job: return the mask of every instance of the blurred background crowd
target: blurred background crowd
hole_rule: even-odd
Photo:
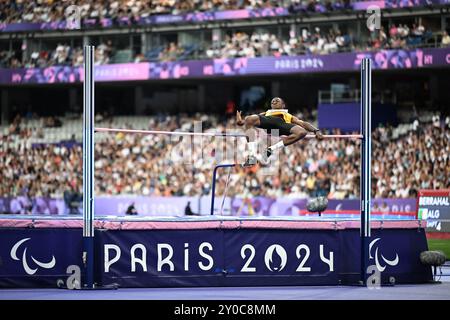
[[[95,150],[96,194],[111,195],[125,194],[163,196],[198,196],[210,193],[213,165],[226,160],[242,160],[239,156],[245,152],[245,138],[199,138],[187,141],[164,135],[132,135],[120,134],[98,134]],[[359,141],[342,139],[318,141],[309,139],[282,150],[270,171],[263,167],[257,166],[247,169],[231,170],[228,194],[238,196],[298,197],[302,198],[322,195],[338,199],[359,197],[359,176],[360,158]],[[437,189],[450,187],[450,121],[448,117],[427,123],[414,122],[401,134],[395,134],[395,127],[377,127],[373,133],[373,197],[402,198],[415,197],[419,189]],[[65,190],[81,191],[82,163],[82,149],[80,144],[71,139],[55,144],[39,144],[11,143],[19,135],[22,142],[42,134],[38,128],[30,128],[25,125],[27,120],[17,117],[1,137],[0,152],[0,170],[2,177],[0,184],[0,194],[4,196],[16,196],[25,193],[32,197],[39,196],[61,197]],[[177,129],[190,130],[201,122],[204,132],[222,132],[236,128],[234,119],[224,120],[216,116],[200,114],[193,116],[169,116],[147,117],[148,126],[139,129],[164,130],[173,131]],[[60,123],[60,130],[65,130],[64,121],[46,118],[38,120],[43,124],[54,126],[56,121]],[[229,173],[223,172],[219,180],[218,194],[223,193]],[[114,126],[114,117],[102,119],[104,126]],[[310,113],[304,112],[296,115],[314,122]],[[135,128],[133,117],[129,117],[127,128]],[[78,126],[81,132],[81,120]]]
[[[98,19],[107,18],[117,20],[126,17],[135,22],[150,15],[165,14],[179,15],[184,13],[246,9],[260,9],[282,7],[287,8],[292,12],[304,11],[311,12],[322,12],[347,9],[352,1],[348,0],[331,0],[327,1],[311,0],[284,0],[280,1],[270,0],[209,0],[205,1],[193,0],[178,1],[174,0],[115,0],[111,1],[95,0],[63,0],[59,1],[51,0],[33,0],[29,1],[21,0],[0,0],[0,20],[7,23],[30,22],[51,22],[65,20],[65,9],[74,4],[81,7],[81,18]]]
[[[337,28],[322,29],[316,26],[313,30],[303,29],[299,35],[283,36],[268,32],[228,32],[218,46],[207,42],[198,44],[184,45],[169,41],[166,45],[154,47],[146,53],[138,53],[125,59],[121,59],[120,63],[131,62],[163,62],[202,59],[247,57],[248,58],[272,56],[291,56],[307,54],[328,54],[353,51],[367,51],[385,49],[409,49],[429,46],[431,42],[436,42],[432,35],[440,34],[440,40],[435,44],[440,47],[450,47],[450,37],[446,31],[436,32],[427,29],[421,24],[405,25],[407,24],[392,25],[388,31],[383,27],[369,38],[364,40],[359,40],[350,34],[342,32]],[[33,50],[28,54],[22,54],[20,50],[0,50],[0,65],[5,68],[42,68],[52,66],[70,66],[81,67],[83,63],[83,52],[81,46],[72,47],[67,43],[61,42],[55,47],[44,50]],[[118,50],[109,39],[96,47],[95,56],[96,65],[115,63]]]
[[[369,32],[352,21],[340,21],[336,23],[303,25],[290,30],[274,27],[232,27],[221,30],[219,35],[207,30],[200,31],[198,35],[178,33],[163,35],[149,35],[151,39],[143,40],[136,35],[115,35],[111,37],[97,36],[91,37],[90,42],[94,41],[96,45],[96,64],[143,62],[163,62],[200,59],[246,57],[287,56],[310,54],[328,54],[353,51],[371,51],[385,49],[410,49],[428,47],[449,47],[450,37],[447,29],[436,20],[404,19],[388,21],[384,19],[380,29]],[[16,23],[32,23],[36,22],[49,23],[64,21],[66,9],[73,4],[80,8],[80,18],[96,21],[110,18],[114,22],[125,18],[134,23],[150,16],[165,14],[178,15],[188,13],[244,9],[254,10],[280,7],[288,9],[291,14],[324,14],[335,11],[349,12],[352,1],[330,0],[286,0],[282,1],[262,0],[212,0],[204,1],[192,0],[186,1],[164,0],[130,0],[102,1],[74,0],[56,1],[52,0],[14,1],[0,0],[0,25]],[[83,41],[82,37],[73,37],[57,40],[42,38],[0,46],[0,68],[41,68],[59,65],[80,67],[83,62],[82,51]],[[400,1],[399,7],[414,1]]]

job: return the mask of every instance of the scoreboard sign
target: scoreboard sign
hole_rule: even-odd
[[[445,190],[420,190],[418,194],[417,203],[417,218],[420,220],[427,220],[427,232],[450,232],[450,189]]]

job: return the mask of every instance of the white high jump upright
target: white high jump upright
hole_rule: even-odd
[[[371,60],[368,58],[364,58],[361,62],[361,134],[364,135],[360,145],[361,150],[360,179],[361,227],[360,225],[361,247],[361,275],[360,280],[363,285],[367,285],[367,270],[369,263],[369,241],[371,234],[370,222],[371,216],[371,86],[372,82],[371,75],[372,71]]]
[[[84,47],[84,69],[83,92],[83,107],[84,112],[83,117],[83,250],[82,257],[85,277],[82,277],[82,287],[89,289],[94,288],[94,114],[95,106],[94,83],[94,46],[88,45]]]

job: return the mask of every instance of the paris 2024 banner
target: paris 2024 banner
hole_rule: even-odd
[[[346,72],[359,70],[362,58],[371,58],[373,62],[373,68],[383,70],[404,69],[439,68],[450,66],[450,48],[442,48],[407,50],[383,50],[374,52],[348,53],[340,53],[324,55],[310,55],[249,58],[239,58],[183,61],[175,62],[155,62],[115,64],[95,66],[95,81],[102,82],[148,80],[165,80],[173,79],[241,76],[327,72]],[[83,71],[81,67],[60,66],[54,66],[46,68],[14,69],[0,69],[0,84],[25,84],[78,83],[83,81]]]

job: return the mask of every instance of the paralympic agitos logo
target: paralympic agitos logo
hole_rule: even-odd
[[[375,238],[369,245],[369,259],[373,259],[375,260],[375,264],[377,268],[380,272],[382,272],[386,269],[387,265],[392,266],[396,266],[399,262],[399,257],[397,253],[395,254],[395,258],[391,260],[384,257],[380,249],[379,251],[379,246],[374,247],[374,245],[382,238]]]
[[[54,256],[47,262],[43,262],[37,259],[32,255],[28,253],[28,247],[22,245],[32,238],[26,238],[17,242],[12,248],[10,252],[11,259],[18,261],[22,261],[23,268],[28,275],[33,275],[37,272],[39,268],[49,269],[53,268],[56,264],[56,260]],[[21,257],[18,256],[19,249],[23,250],[21,253]],[[31,257],[32,265],[30,259]]]

